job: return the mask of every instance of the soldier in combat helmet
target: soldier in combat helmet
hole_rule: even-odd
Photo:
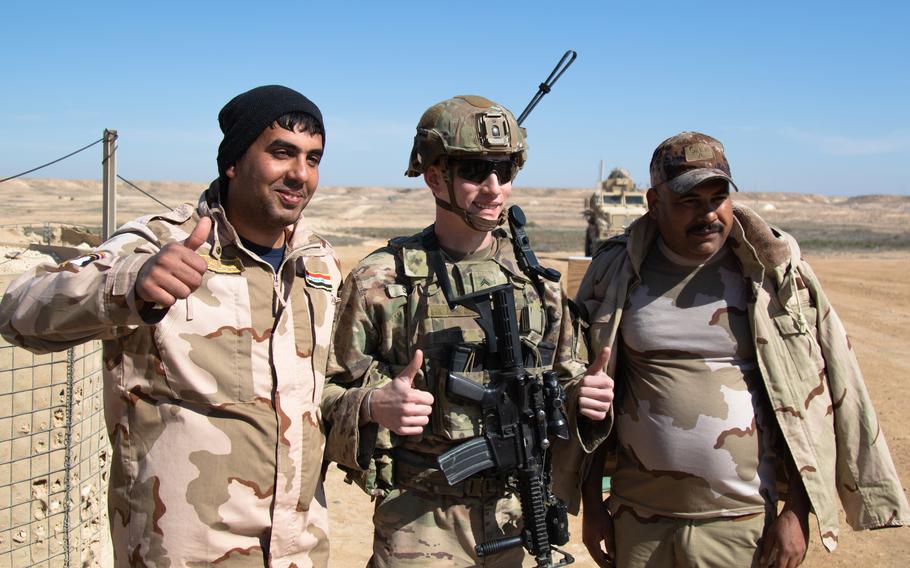
[[[603,353],[587,372],[565,296],[557,282],[536,283],[519,269],[510,236],[502,227],[511,184],[527,157],[525,133],[508,110],[480,96],[459,96],[433,105],[420,118],[406,176],[423,176],[435,200],[435,223],[414,236],[397,238],[361,261],[344,281],[334,329],[323,408],[330,451],[350,477],[376,498],[372,566],[520,566],[525,552],[519,547],[480,559],[473,548],[479,543],[520,533],[521,503],[498,479],[477,474],[451,486],[438,468],[437,455],[482,433],[479,406],[447,397],[445,386],[455,345],[478,347],[483,338],[475,313],[461,306],[449,307],[447,294],[463,295],[506,283],[513,285],[526,366],[530,371],[557,370],[567,394],[566,410],[573,439],[591,448],[612,399],[612,381],[601,371],[608,355]],[[477,358],[462,369],[462,375],[480,383],[489,377]]]

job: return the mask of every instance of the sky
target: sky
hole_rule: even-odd
[[[319,185],[417,187],[422,180],[403,177],[418,118],[429,105],[459,94],[480,94],[520,113],[566,50],[574,49],[579,57],[526,120],[530,157],[515,187],[594,187],[601,168],[625,167],[640,186],[649,186],[648,165],[652,151],[662,140],[685,129],[705,132],[723,141],[737,185],[744,191],[792,191],[838,195],[910,193],[910,2],[767,1],[597,2],[312,2],[123,2],[113,2],[4,2],[0,12],[0,179],[40,165],[100,138],[105,127],[118,130],[117,172],[127,179],[206,182],[216,177],[217,112],[233,96],[257,85],[279,83],[299,90],[321,107],[328,132]],[[100,179],[101,145],[30,176],[78,179]]]

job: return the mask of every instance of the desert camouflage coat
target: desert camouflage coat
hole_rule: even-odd
[[[58,351],[91,339],[103,339],[106,420],[113,449],[109,495],[109,515],[117,565],[194,566],[263,566],[266,553],[271,566],[326,566],[328,554],[328,524],[320,473],[325,440],[319,408],[340,272],[333,249],[300,221],[289,235],[288,251],[279,272],[242,247],[218,202],[216,181],[194,206],[186,204],[164,214],[147,216],[128,223],[90,255],[63,264],[41,266],[12,283],[0,306],[0,330],[7,340],[37,352]],[[137,312],[134,287],[140,266],[166,243],[187,238],[201,216],[212,216],[215,228],[198,251],[209,264],[200,288],[165,311]]]
[[[373,424],[358,429],[359,408],[369,389],[384,385],[403,370],[418,347],[424,351],[424,365],[413,385],[431,392],[435,399],[428,428],[420,439],[409,437],[401,443],[404,447],[423,454],[437,455],[461,441],[481,434],[480,410],[473,404],[447,399],[442,383],[446,374],[446,358],[454,345],[463,342],[479,342],[484,338],[472,311],[460,306],[451,311],[446,304],[441,288],[427,261],[427,255],[419,234],[396,242],[369,255],[354,268],[343,285],[333,338],[323,410],[327,425],[329,453],[342,467],[369,475],[366,489],[373,491],[375,476],[388,481],[383,462],[369,463],[375,448],[388,449],[391,443],[388,431]],[[479,290],[509,281],[514,286],[520,331],[526,345],[530,343],[559,375],[567,394],[566,414],[576,439],[595,438],[595,426],[584,418],[576,419],[577,410],[575,388],[585,370],[586,352],[578,340],[566,297],[557,283],[545,282],[543,303],[533,283],[518,268],[510,238],[503,230],[494,231],[498,241],[493,258],[482,262],[446,262],[446,269],[452,273],[456,288],[464,286]],[[463,374],[478,383],[487,380],[481,371]],[[471,290],[455,290],[455,295]]]
[[[748,208],[735,206],[731,243],[750,291],[748,310],[755,351],[764,386],[778,426],[808,494],[824,546],[830,551],[836,547],[839,530],[838,495],[848,522],[855,530],[907,524],[910,510],[877,419],[857,361],[844,328],[809,265],[801,257],[797,242],[789,235],[770,226]],[[607,242],[594,257],[575,298],[590,325],[591,350],[615,344],[626,299],[639,280],[640,267],[657,236],[657,225],[646,215],[634,223],[624,235]],[[578,449],[561,460],[575,473],[575,483],[583,477],[586,463]],[[615,377],[618,349],[614,349],[607,371]]]

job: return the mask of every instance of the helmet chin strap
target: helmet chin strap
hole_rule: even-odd
[[[446,202],[433,195],[437,205],[446,210],[454,213],[460,217],[471,229],[481,232],[489,232],[506,222],[506,214],[504,210],[500,212],[498,219],[491,220],[475,214],[470,213],[466,210],[458,205],[455,198],[454,185],[454,180],[449,168],[447,159],[443,159],[440,164],[441,174],[446,185],[450,201]]]

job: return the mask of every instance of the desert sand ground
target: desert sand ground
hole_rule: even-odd
[[[738,194],[734,199],[760,212],[772,222],[794,233],[803,245],[804,255],[812,264],[849,331],[904,487],[910,486],[910,422],[907,418],[904,384],[910,377],[910,356],[906,353],[910,335],[910,196],[875,196],[855,198],[833,198],[813,194]],[[432,221],[432,201],[426,189],[362,188],[321,188],[306,212],[309,222],[335,244],[345,272],[370,251],[384,244],[389,236],[412,233]],[[29,253],[18,225],[50,222],[99,227],[101,198],[98,181],[24,180],[9,182],[0,186],[6,206],[0,216],[0,280],[3,289],[22,264],[13,264]],[[590,189],[533,189],[517,187],[512,200],[522,206],[532,223],[528,231],[542,261],[564,271],[567,257],[581,253],[584,225],[579,211]],[[326,484],[332,524],[332,567],[363,566],[370,553],[372,504],[357,488],[345,484],[339,471],[330,466]],[[832,555],[823,551],[814,525],[806,566],[908,566],[910,555],[910,528],[857,533],[843,523],[839,549]],[[171,205],[195,199],[203,185],[162,182],[139,182],[140,186]],[[118,222],[164,209],[140,194],[121,187]],[[594,566],[580,541],[580,519],[572,517],[569,550],[576,557],[576,566]],[[41,230],[28,239],[41,241]]]

